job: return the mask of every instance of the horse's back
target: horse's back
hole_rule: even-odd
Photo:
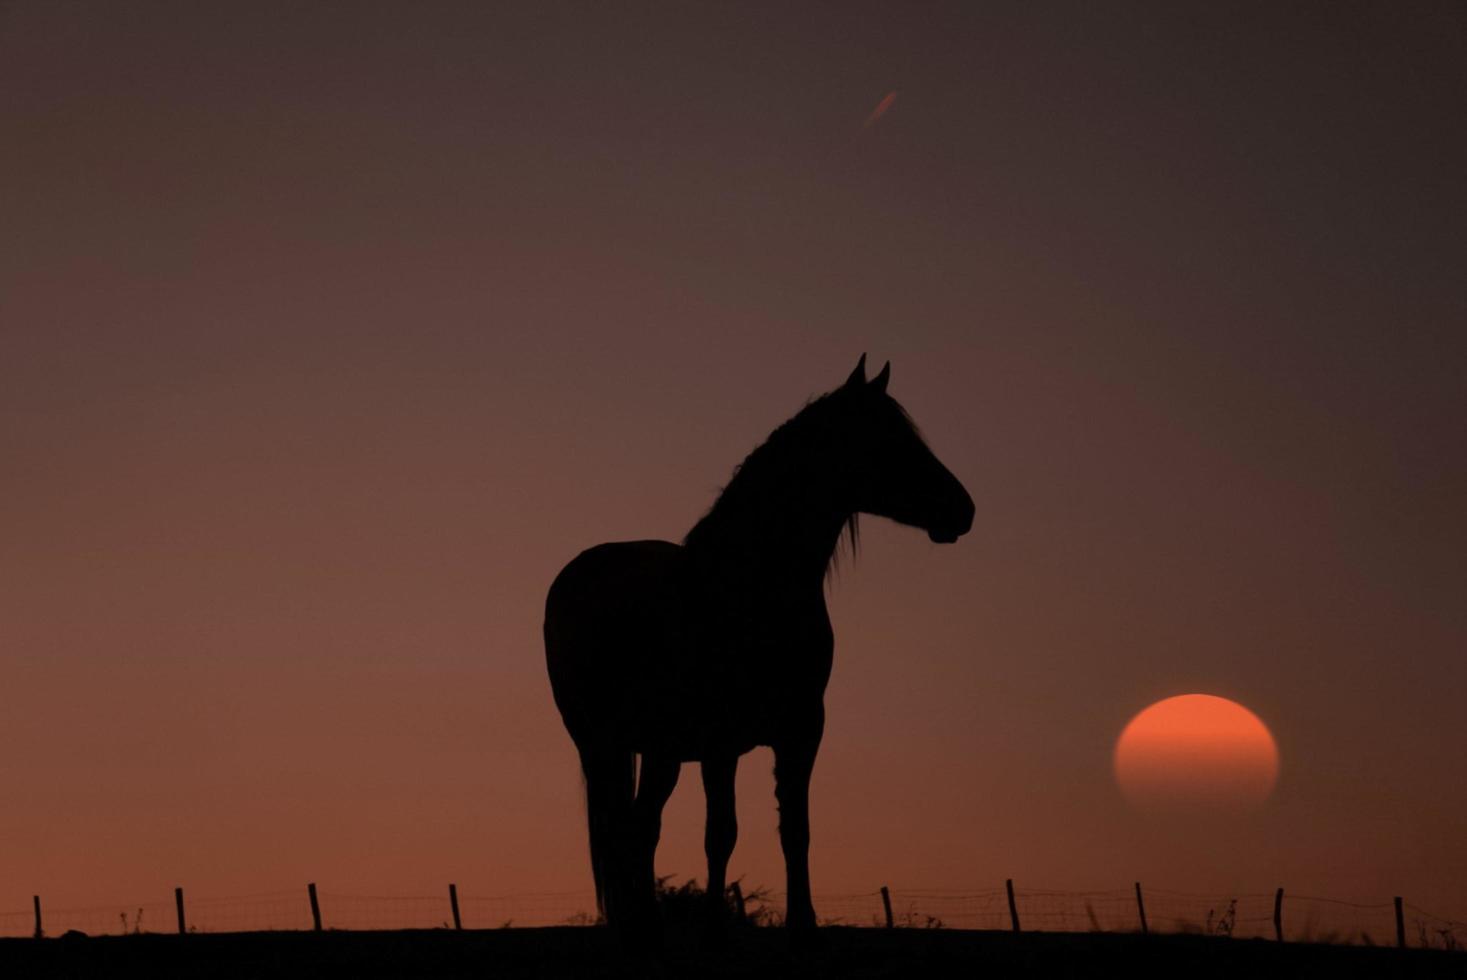
[[[668,594],[676,580],[676,568],[684,551],[680,545],[660,539],[605,543],[583,551],[563,568],[551,585],[546,602],[546,632],[591,625],[585,621],[590,615],[602,620],[594,625],[602,628],[605,619],[647,614],[643,606],[670,598]]]
[[[590,728],[602,729],[618,720],[606,715],[635,716],[638,706],[634,701],[648,694],[648,679],[666,675],[667,659],[679,645],[681,630],[678,593],[683,547],[667,541],[643,540],[602,544],[582,552],[564,567],[552,584],[547,597],[544,630],[547,664],[555,701],[573,737]]]

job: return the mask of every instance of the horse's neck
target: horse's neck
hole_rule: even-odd
[[[803,593],[820,589],[841,534],[851,515],[829,507],[779,508],[740,520],[727,520],[697,544],[696,557],[700,566],[711,574],[740,586],[759,591]]]

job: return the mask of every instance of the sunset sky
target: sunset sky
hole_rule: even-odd
[[[1467,288],[1467,14],[1461,4],[639,4],[9,3],[0,13],[0,911],[23,910],[37,891],[59,904],[103,904],[171,894],[238,895],[317,881],[345,893],[590,891],[579,772],[547,686],[540,629],[546,587],[567,559],[601,540],[683,536],[749,449],[867,353],[978,505],[974,532],[951,547],[874,518],[829,587],[837,656],[812,800],[815,895],[892,886],[1115,888],[1139,879],[1182,891],[1288,889],[1356,901],[1396,896],[1467,918]],[[1264,805],[1223,819],[1170,820],[1129,806],[1112,775],[1116,737],[1148,703],[1193,692],[1245,704],[1277,739],[1279,782]],[[732,878],[783,888],[768,751],[744,758]],[[667,810],[660,869],[702,877],[702,794],[691,766]]]

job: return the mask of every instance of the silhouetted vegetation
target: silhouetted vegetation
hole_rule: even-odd
[[[659,876],[656,881],[657,903],[666,929],[695,931],[703,926],[708,913],[707,892],[695,879],[689,879],[679,884],[672,884],[673,875]],[[732,892],[733,887],[743,885],[741,880],[732,883],[725,891],[724,901],[726,920],[733,927],[779,926],[783,919],[770,901],[769,889],[757,888],[744,892],[744,913],[742,917]]]

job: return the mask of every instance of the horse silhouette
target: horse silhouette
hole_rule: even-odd
[[[760,745],[774,749],[780,839],[787,873],[786,926],[807,938],[816,926],[808,873],[808,786],[824,726],[823,697],[833,663],[833,636],[823,586],[843,533],[856,545],[859,514],[879,515],[926,530],[933,542],[950,543],[971,529],[975,505],[962,485],[928,448],[904,409],[887,392],[891,365],[867,382],[864,355],[844,385],[811,401],[746,458],[710,510],[679,544],[652,540],[605,543],[583,552],[562,569],[548,592],[544,629],[547,663],[554,699],[578,752],[585,782],[591,858],[598,908],[607,924],[630,937],[656,925],[654,860],[664,805],[674,788],[683,762],[700,762],[707,809],[705,835],[710,923],[716,930],[723,916],[727,865],[736,841],[735,772],[739,756]]]

